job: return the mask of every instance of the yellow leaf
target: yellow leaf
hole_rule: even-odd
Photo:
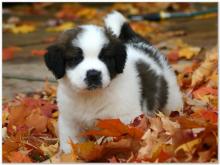
[[[46,29],[46,31],[51,32],[60,32],[70,29],[74,27],[74,23],[72,22],[66,22],[62,24],[55,27],[50,27]]]
[[[201,48],[197,47],[193,47],[187,46],[189,47],[185,47],[179,50],[179,57],[183,57],[187,59],[191,59],[192,57],[196,55],[200,52]]]
[[[199,139],[195,139],[186,143],[183,144],[176,148],[175,153],[176,153],[181,150],[185,151],[186,152],[191,152],[195,146],[199,144],[201,142],[201,138],[197,138]]]
[[[22,25],[11,28],[11,31],[15,34],[22,33],[26,34],[24,33],[28,33],[32,32],[36,30],[36,27],[33,25],[24,25],[26,24]]]

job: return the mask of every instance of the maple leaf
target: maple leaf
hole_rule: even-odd
[[[17,52],[18,52],[22,50],[21,48],[12,46],[13,47],[3,48],[3,61],[5,61],[10,60],[14,58],[14,54]]]
[[[32,113],[27,117],[26,118],[24,124],[31,128],[34,128],[34,131],[39,132],[44,132],[46,128],[48,120],[48,118],[47,117],[42,115],[41,111],[39,108],[37,109],[32,110]]]
[[[134,138],[141,138],[143,134],[143,131],[140,129],[132,126],[128,126],[124,124],[118,119],[105,119],[103,120],[98,120],[97,125],[96,123],[97,128],[99,128],[102,130],[91,130],[81,134],[81,136],[96,135],[102,136],[106,136],[119,137],[124,135],[128,135]]]

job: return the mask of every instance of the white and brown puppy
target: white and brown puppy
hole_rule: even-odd
[[[144,39],[132,30],[124,17],[119,12],[113,12],[104,19],[105,23],[105,28],[92,25],[80,26],[77,28],[65,31],[60,37],[57,43],[48,48],[48,52],[45,56],[45,60],[47,67],[51,70],[58,80],[57,100],[59,109],[59,117],[58,124],[61,149],[67,153],[71,151],[70,145],[67,142],[70,137],[74,142],[78,142],[81,138],[77,135],[85,129],[93,125],[96,119],[113,118],[120,118],[123,122],[128,123],[137,116],[143,113],[147,115],[151,114],[159,110],[168,115],[171,111],[181,110],[183,105],[180,91],[174,73],[163,56]]]

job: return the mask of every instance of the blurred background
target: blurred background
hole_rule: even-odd
[[[185,66],[190,65],[193,60],[198,60],[204,57],[204,51],[208,50],[217,44],[217,3],[3,3],[3,99],[6,100],[10,99],[17,94],[23,92],[31,92],[41,90],[46,80],[52,83],[56,83],[56,81],[51,73],[46,67],[43,60],[43,56],[46,51],[46,47],[56,41],[57,36],[63,31],[81,24],[92,24],[103,25],[102,19],[105,15],[113,10],[117,10],[121,12],[126,16],[130,18],[131,25],[134,30],[143,36],[164,53],[177,73],[181,71]],[[160,17],[162,12],[166,12],[171,16],[167,19]],[[184,47],[189,49],[184,49],[184,53],[176,52]]]

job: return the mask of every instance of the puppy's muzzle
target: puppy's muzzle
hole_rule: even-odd
[[[98,88],[102,86],[101,77],[101,72],[93,69],[91,70],[89,70],[87,71],[85,81],[88,87],[88,88],[86,89],[91,90]]]

